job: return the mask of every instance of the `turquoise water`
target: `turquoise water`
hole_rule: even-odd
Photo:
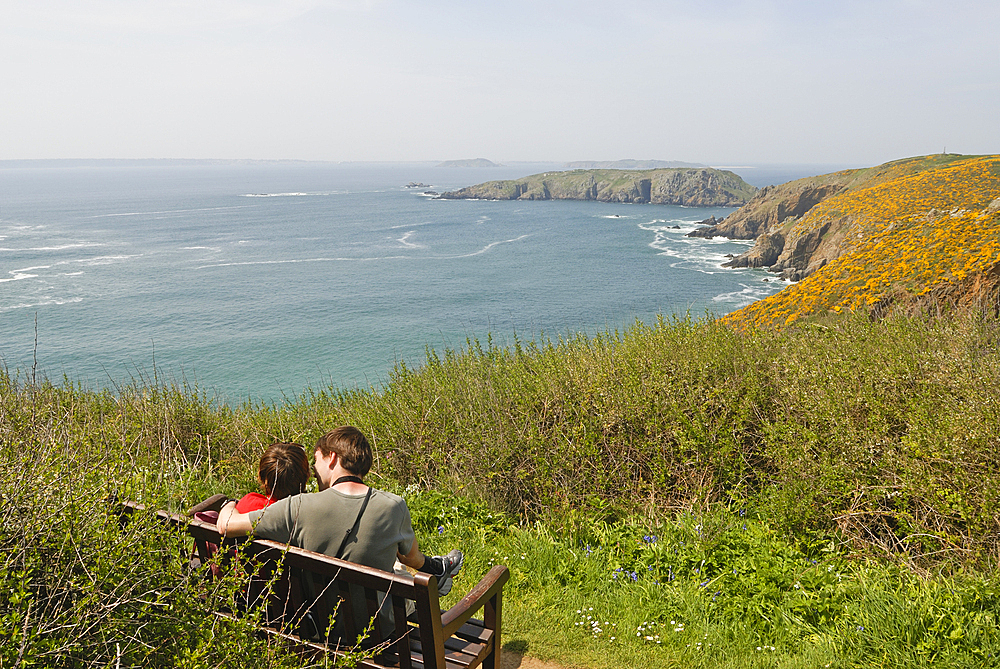
[[[685,238],[699,220],[731,210],[577,202],[438,201],[404,185],[414,180],[445,191],[488,179],[511,178],[553,167],[545,165],[488,170],[435,168],[431,165],[268,164],[0,168],[0,357],[8,369],[77,381],[95,389],[139,377],[191,382],[224,401],[276,401],[310,387],[379,385],[397,361],[423,362],[425,348],[460,348],[470,336],[505,341],[618,328],[662,314],[722,314],[772,293],[784,285],[760,270],[722,270],[725,255],[743,252],[750,243]]]

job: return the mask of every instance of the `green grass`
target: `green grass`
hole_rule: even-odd
[[[386,387],[376,391],[311,390],[278,406],[222,406],[195,388],[140,380],[111,391],[93,392],[68,381],[28,383],[23,372],[0,372],[0,666],[243,666],[281,667],[293,661],[252,636],[252,621],[208,622],[205,612],[240,587],[228,582],[211,589],[188,571],[181,539],[143,521],[123,532],[105,510],[109,495],[180,511],[218,491],[236,496],[254,488],[256,460],[266,443],[293,440],[310,445],[330,427],[349,422],[367,432],[377,452],[372,482],[407,496],[421,545],[434,553],[460,546],[469,556],[449,603],[498,562],[509,565],[513,577],[505,592],[505,637],[509,648],[573,666],[793,667],[916,666],[992,666],[999,651],[997,581],[1000,424],[1000,328],[995,320],[968,315],[935,320],[841,318],[808,323],[780,332],[738,333],[712,320],[664,322],[595,337],[496,345],[471,341],[465,351],[432,352],[421,367],[398,366]]]

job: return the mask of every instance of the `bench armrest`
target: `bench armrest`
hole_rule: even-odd
[[[192,516],[196,513],[207,511],[220,511],[225,501],[229,498],[225,495],[220,493],[210,497],[189,509],[188,514]]]
[[[492,568],[482,580],[464,597],[447,611],[442,613],[441,621],[445,638],[452,635],[494,596],[502,590],[504,584],[509,580],[510,574],[506,566],[498,565]]]

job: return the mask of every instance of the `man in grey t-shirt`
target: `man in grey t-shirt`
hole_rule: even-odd
[[[463,559],[461,552],[454,550],[446,556],[429,557],[420,552],[405,501],[401,497],[368,487],[362,480],[372,466],[372,450],[366,438],[356,427],[342,426],[322,436],[317,443],[314,469],[321,492],[289,496],[263,509],[245,514],[235,512],[235,503],[227,503],[220,512],[217,525],[223,534],[229,536],[243,536],[252,532],[255,536],[284,543],[391,572],[396,560],[407,566],[438,576],[439,594],[444,595],[450,591],[453,577],[460,570]],[[359,522],[357,532],[350,532],[370,491],[371,495]],[[341,555],[336,554],[343,542],[345,546]]]

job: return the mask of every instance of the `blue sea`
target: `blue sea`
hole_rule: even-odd
[[[0,363],[25,378],[69,379],[95,390],[135,379],[194,384],[221,402],[279,402],[311,388],[379,387],[397,362],[421,365],[427,349],[463,348],[470,337],[502,343],[626,328],[638,319],[651,324],[658,316],[723,314],[778,291],[784,284],[762,270],[723,270],[726,255],[744,252],[751,243],[685,238],[703,218],[725,216],[731,209],[573,202],[504,202],[436,200],[423,192],[450,190],[487,180],[517,177],[559,167],[540,163],[487,169],[439,168],[432,164],[214,163],[143,162],[29,163],[0,166]],[[751,183],[765,185],[820,172],[796,167],[733,169]],[[407,189],[410,182],[430,185]]]

